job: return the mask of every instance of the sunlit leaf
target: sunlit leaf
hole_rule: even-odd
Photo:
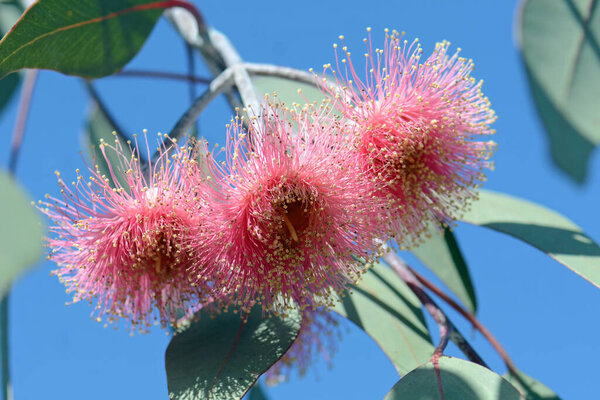
[[[441,357],[437,368],[431,361],[412,371],[398,381],[384,399],[387,400],[513,400],[524,400],[513,386],[500,376],[488,369],[477,364],[457,358],[447,357]]]
[[[596,0],[526,0],[523,5],[521,16],[521,48],[531,87],[538,110],[549,136],[553,156],[558,165],[579,182],[585,179],[589,153],[600,140],[600,78],[600,8]]]
[[[466,222],[487,227],[508,234],[528,243],[546,253],[553,258],[596,286],[600,288],[600,247],[575,224],[564,216],[543,206],[536,204],[504,194],[490,191],[482,190],[480,194],[480,200],[473,203],[471,210],[462,219]]]
[[[365,274],[358,286],[352,288],[350,293],[343,297],[333,310],[353,322],[375,340],[379,346],[389,358],[401,375],[405,374],[428,360],[434,351],[430,336],[421,311],[421,304],[414,294],[392,270],[381,265],[377,264]]]
[[[263,318],[261,307],[255,307],[245,321],[236,313],[222,313],[213,317],[207,314],[202,316],[197,322],[191,324],[187,329],[173,337],[166,351],[166,367],[169,397],[178,400],[207,399],[239,399],[252,387],[258,378],[287,351],[298,334],[300,327],[301,317],[299,312],[291,311],[284,317]]]
[[[508,373],[504,374],[503,377],[518,389],[523,391],[526,396],[527,400],[560,400],[560,398],[550,389],[538,381],[519,371],[516,377]]]
[[[11,283],[18,275],[34,265],[42,253],[42,239],[44,228],[38,214],[23,191],[11,177],[4,171],[0,169],[0,293],[0,298],[6,294],[10,287]]]
[[[40,0],[32,5],[25,13],[10,32],[0,42],[0,77],[23,68],[35,68],[56,70],[63,73],[90,78],[96,78],[111,74],[121,69],[139,51],[168,2],[160,2],[144,0]]]
[[[410,250],[423,264],[435,273],[439,278],[467,307],[474,315],[478,307],[474,289],[467,265],[454,235],[450,229],[446,228],[440,233],[438,229],[432,228],[431,237],[418,247]]]

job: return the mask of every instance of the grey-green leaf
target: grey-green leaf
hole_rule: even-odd
[[[480,200],[473,203],[470,211],[463,216],[462,220],[469,223],[487,227],[508,234],[529,244],[546,253],[550,256],[596,286],[600,288],[600,247],[575,224],[570,220],[558,213],[540,205],[508,195],[490,191],[482,190],[480,194]]]
[[[411,291],[395,273],[381,264],[377,264],[366,273],[359,284],[351,289],[350,293],[341,298],[341,303],[336,304],[334,311],[353,322],[375,340],[379,346],[393,363],[400,375],[405,374],[428,360],[433,353],[434,349],[421,309],[421,304]]]
[[[410,372],[396,383],[386,396],[384,400],[501,400],[523,400],[523,398],[513,386],[500,376],[488,369],[477,364],[462,359],[443,356],[439,359],[438,372],[432,361],[427,363]],[[441,389],[443,393],[443,398],[440,394]]]
[[[166,364],[167,380],[170,398],[180,400],[204,399],[219,400],[240,399],[254,384],[258,378],[287,351],[297,336],[300,328],[301,318],[299,311],[291,311],[284,317],[263,318],[261,307],[254,307],[244,323],[239,314],[230,312],[218,314],[214,318],[206,313],[198,321],[191,324],[187,329],[173,337],[166,351]]]
[[[600,140],[600,78],[600,8],[597,0],[526,0],[523,5],[521,17],[521,48],[532,91],[539,113],[549,135],[553,157],[559,166],[577,181],[584,181],[590,151]]]
[[[477,309],[477,300],[469,271],[455,236],[449,228],[444,228],[442,232],[434,226],[430,230],[431,237],[429,238],[417,248],[411,249],[411,252],[427,267],[438,276],[441,281],[450,289],[474,315]]]
[[[0,169],[0,222],[0,269],[0,299],[7,293],[13,280],[21,273],[33,266],[42,254],[43,242],[42,238],[44,230],[43,224],[37,212],[26,195],[13,178],[4,171]]]
[[[518,370],[517,377],[507,373],[502,376],[511,383],[518,389],[524,392],[527,400],[560,400],[560,398],[550,389],[538,381]]]

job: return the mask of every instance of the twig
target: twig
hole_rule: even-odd
[[[188,66],[188,75],[193,76],[195,72],[195,65],[193,47],[184,41],[186,51]],[[196,98],[196,88],[194,82],[191,80],[189,80],[188,88],[189,92],[189,97],[190,105],[193,104]],[[197,135],[198,120],[196,120],[192,127],[191,132],[194,137]]]
[[[209,84],[211,80],[210,79],[189,74],[184,74],[169,72],[160,71],[138,70],[130,69],[132,70],[125,70],[110,76],[113,77],[123,77],[156,78],[162,78],[167,79],[180,80],[190,82],[196,84]]]
[[[8,165],[9,172],[14,177],[16,171],[18,159],[22,146],[25,130],[33,93],[37,79],[38,74],[38,70],[26,70],[22,88],[15,126],[13,133]],[[9,313],[10,291],[0,301],[0,326],[2,366],[2,391],[4,400],[12,400],[13,398],[10,375],[10,371],[9,332]]]
[[[430,290],[470,322],[474,327],[482,333],[482,334],[494,348],[503,360],[510,373],[516,376],[518,370],[517,369],[505,350],[497,340],[485,326],[475,317],[452,299],[438,287],[417,272],[409,266],[405,266],[415,277],[421,284]]]
[[[440,334],[445,333],[446,326],[448,326],[449,337],[459,348],[471,361],[487,368],[489,368],[486,364],[445,314],[433,300],[425,291],[420,283],[408,268],[406,264],[394,253],[390,251],[383,255],[383,258],[390,266],[401,278],[419,299],[426,309],[434,319],[440,328]],[[444,346],[442,342],[446,339],[442,336],[440,344],[434,353],[434,358],[440,346],[443,352]]]
[[[260,112],[260,103],[249,75],[245,69],[241,58],[227,37],[217,30],[211,29],[209,33],[211,44],[217,51],[225,63],[226,67],[234,68],[234,82],[240,94],[243,103],[250,117],[255,115]]]
[[[312,73],[292,68],[270,64],[254,63],[244,63],[243,65],[245,69],[250,75],[265,76],[278,77],[311,85],[317,88],[320,88],[319,79]]]
[[[206,26],[199,27],[192,15],[184,10],[173,8],[165,11],[165,15],[186,42],[199,51],[203,57],[208,68],[215,77],[222,73],[227,67],[224,61],[210,43]],[[231,88],[225,92],[227,99],[233,110],[243,108],[239,98]]]
[[[170,131],[169,136],[173,139],[179,139],[188,131],[205,107],[219,94],[233,85],[233,69],[227,69],[213,80],[205,92],[201,96],[197,98],[188,110],[183,114],[175,125]]]

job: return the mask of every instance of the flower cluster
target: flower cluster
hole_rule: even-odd
[[[431,56],[422,61],[423,50],[416,39],[410,46],[397,31],[386,31],[386,39],[383,49],[373,49],[369,30],[369,38],[364,40],[367,46],[365,66],[366,76],[362,80],[352,62],[350,50],[342,44],[343,58],[339,59],[336,46],[336,71],[329,65],[325,65],[323,89],[335,100],[334,105],[345,118],[351,130],[356,149],[356,160],[370,176],[377,189],[377,195],[387,200],[392,231],[401,239],[400,245],[408,245],[418,241],[431,223],[449,223],[458,218],[476,196],[476,189],[485,178],[483,170],[493,165],[488,161],[495,143],[478,141],[478,136],[495,133],[489,126],[496,120],[487,98],[481,93],[481,84],[469,75],[474,68],[472,61],[459,57],[459,51],[452,55],[448,55],[449,42],[438,43]],[[329,85],[325,76],[329,71],[333,74],[335,85]]]
[[[143,169],[137,152],[130,152],[117,139],[114,146],[101,142],[100,148],[110,171],[110,176],[103,175],[98,168],[90,169],[91,175],[87,180],[77,169],[77,178],[69,186],[56,172],[63,199],[48,197],[49,202],[41,202],[40,208],[55,224],[50,229],[56,236],[47,240],[52,250],[50,257],[61,267],[54,272],[67,287],[67,292],[73,292],[73,302],[96,299],[96,317],[99,322],[106,314],[109,323],[120,317],[126,317],[132,326],[149,327],[156,319],[163,325],[175,323],[182,310],[193,310],[212,301],[209,288],[198,286],[193,268],[202,257],[201,252],[189,246],[192,238],[201,234],[210,213],[205,210],[204,203],[198,194],[204,193],[205,182],[197,182],[196,188],[187,185],[181,174],[183,167],[193,162],[186,153],[176,146],[172,146],[176,153],[169,160],[166,146],[159,147],[159,158]]]
[[[417,41],[410,45],[395,32],[387,32],[384,49],[372,49],[370,36],[367,41],[366,76],[361,78],[352,64],[349,50],[343,45],[344,58],[336,60],[336,71],[326,65],[321,87],[326,98],[321,104],[291,105],[268,101],[253,118],[237,117],[228,126],[227,146],[216,155],[208,151],[206,143],[190,141],[181,146],[165,136],[152,162],[141,162],[139,152],[119,143],[101,146],[110,176],[104,176],[96,166],[88,180],[77,171],[77,180],[68,186],[59,176],[62,199],[51,198],[39,207],[52,219],[54,236],[48,240],[52,258],[60,267],[56,272],[75,300],[96,301],[96,317],[112,322],[120,316],[142,329],[154,323],[166,326],[209,305],[217,310],[232,306],[245,312],[257,304],[268,314],[296,307],[304,312],[306,338],[317,324],[314,309],[331,306],[339,293],[360,279],[370,262],[378,258],[381,244],[394,237],[401,246],[418,242],[429,223],[452,223],[476,196],[476,188],[484,179],[483,170],[490,167],[491,142],[478,141],[479,136],[494,133],[489,127],[495,117],[477,82],[469,76],[474,65],[456,54],[448,55],[448,42],[438,44],[430,57],[421,62],[422,50]],[[325,79],[330,71],[334,79]]]

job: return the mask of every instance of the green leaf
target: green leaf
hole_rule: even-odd
[[[341,298],[341,303],[336,304],[334,311],[353,322],[375,340],[380,347],[393,363],[401,376],[427,361],[433,353],[434,349],[421,309],[421,304],[414,294],[394,272],[381,264],[377,264],[366,273],[358,285],[353,287],[350,292]]]
[[[474,315],[477,309],[477,302],[474,289],[467,265],[452,231],[448,228],[444,228],[442,235],[437,228],[433,227],[430,229],[431,237],[418,247],[410,251],[427,267],[438,276],[441,281],[462,301]]]
[[[12,30],[0,42],[0,77],[23,68],[35,68],[55,70],[67,74],[76,75],[88,78],[96,78],[112,74],[119,70],[136,55],[147,38],[168,2],[162,2],[138,0],[39,0],[28,9]]]
[[[23,191],[12,178],[4,171],[0,170],[0,222],[0,269],[0,298],[4,297],[16,276],[34,265],[42,253],[42,240],[44,229],[38,214]]]
[[[509,373],[504,374],[503,377],[517,388],[523,390],[526,395],[526,400],[561,400],[554,392],[538,381],[518,370],[517,377],[514,376]]]
[[[275,92],[276,94],[276,98],[288,105],[294,103],[305,104],[307,99],[310,103],[314,101],[320,102],[325,97],[321,91],[314,86],[308,84],[286,79],[274,77],[265,77],[259,76],[252,79],[255,89],[261,99],[264,95],[268,95],[272,100]],[[298,93],[299,88],[302,92],[302,94]]]
[[[24,8],[20,2],[16,1],[12,1],[10,2],[0,2],[0,37],[5,35],[15,23],[24,11]],[[0,113],[11,99],[13,96],[21,80],[21,74],[14,73],[7,76],[0,80]]]
[[[118,156],[114,150],[108,147],[104,147],[105,157],[100,149],[100,143],[104,142],[110,145],[114,145],[116,141],[120,140],[122,145],[123,155],[129,160],[132,154],[128,143],[121,138],[113,133],[116,129],[104,111],[94,102],[90,109],[86,126],[83,137],[83,146],[90,161],[92,161],[92,165],[97,166],[98,170],[110,180],[112,186],[114,186],[108,166],[109,161],[122,187],[128,188],[128,185],[124,177],[124,173],[119,172],[119,168],[122,163],[123,158]]]
[[[556,212],[542,206],[504,194],[484,190],[480,191],[480,200],[473,203],[470,211],[461,219],[466,222],[490,228],[510,235],[534,246],[550,256],[596,286],[600,288],[600,247],[576,225],[567,218]]]
[[[438,372],[432,361],[427,363],[412,371],[401,379],[394,386],[386,396],[384,400],[501,400],[522,400],[521,395],[513,386],[500,376],[488,369],[477,364],[457,358],[447,357],[440,357],[439,362]],[[440,396],[440,382],[444,397]]]
[[[238,314],[230,312],[218,314],[214,317],[205,312],[198,321],[191,324],[187,329],[173,337],[166,351],[166,371],[170,398],[179,400],[208,399],[216,400],[241,398],[253,385],[259,377],[285,353],[297,336],[300,328],[301,316],[298,311],[289,312],[285,317],[263,318],[261,307],[254,307],[245,323]]]
[[[584,181],[590,151],[600,140],[600,78],[600,8],[596,0],[526,0],[523,6],[521,18],[521,49],[534,98],[540,115],[549,134],[553,156],[558,165],[578,181]]]

